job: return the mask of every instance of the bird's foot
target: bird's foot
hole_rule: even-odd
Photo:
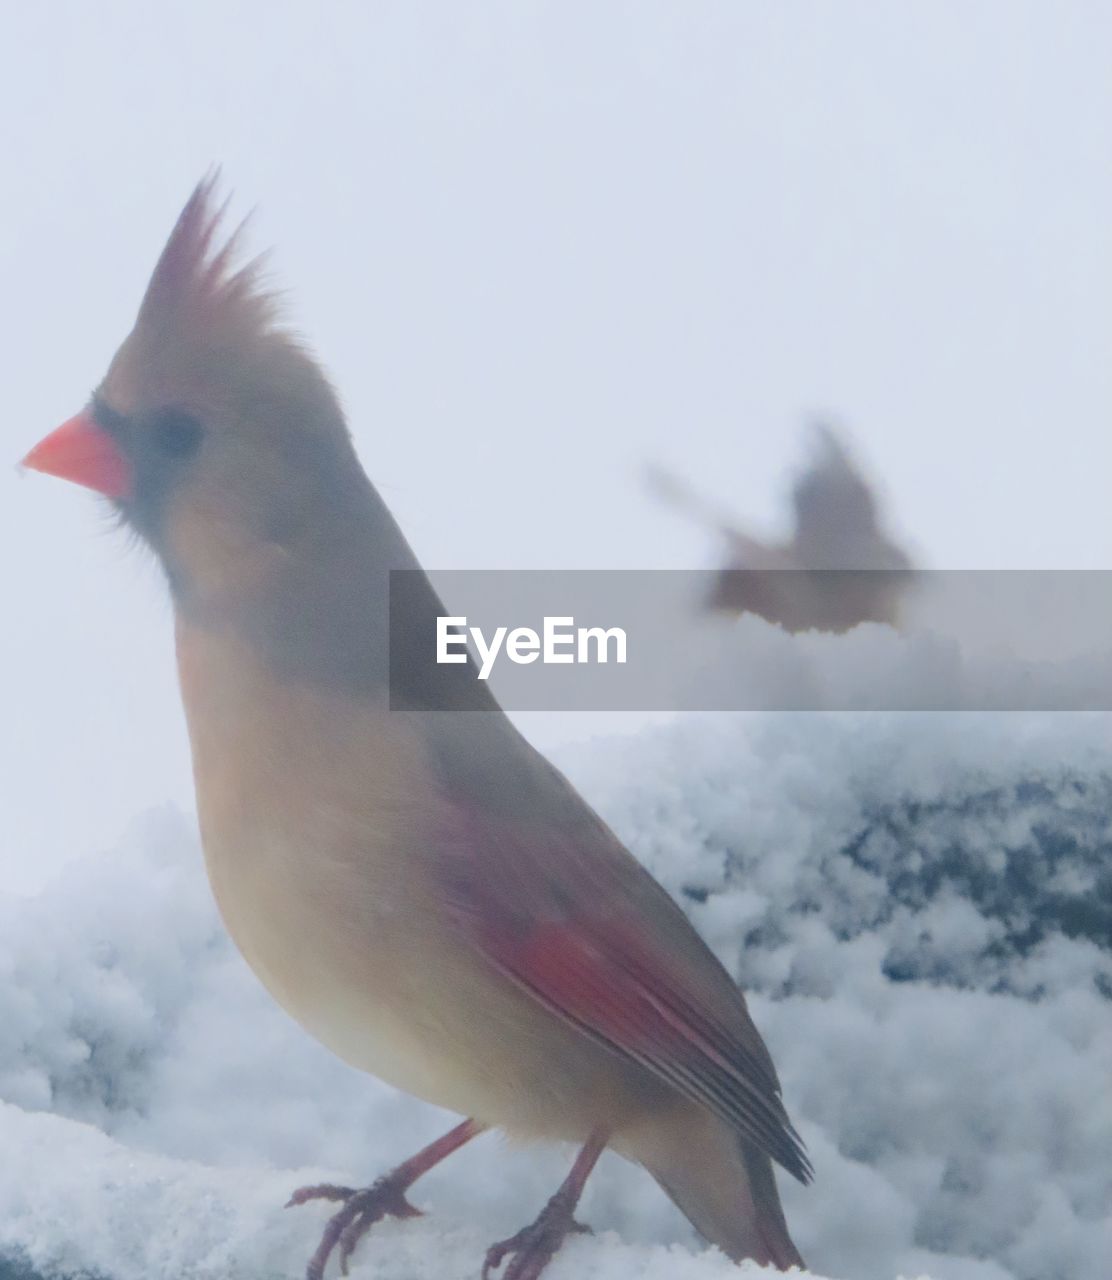
[[[363,1190],[329,1184],[301,1187],[292,1194],[286,1207],[301,1205],[316,1199],[342,1201],[343,1205],[327,1223],[319,1244],[306,1269],[306,1280],[322,1280],[327,1263],[334,1249],[338,1249],[341,1274],[347,1275],[349,1259],[360,1239],[375,1223],[388,1216],[401,1219],[421,1216],[423,1212],[411,1204],[404,1195],[409,1183],[394,1175],[387,1175]]]
[[[501,1280],[536,1280],[554,1256],[568,1235],[578,1233],[591,1233],[592,1229],[574,1219],[575,1200],[557,1193],[548,1203],[535,1221],[508,1239],[495,1243],[487,1251],[482,1273],[482,1280],[490,1280],[490,1276],[508,1256],[509,1262]]]

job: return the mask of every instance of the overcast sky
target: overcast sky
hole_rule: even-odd
[[[429,567],[698,567],[713,561],[713,543],[647,497],[640,473],[649,459],[672,466],[759,528],[777,529],[808,414],[827,412],[845,424],[867,469],[881,481],[897,527],[933,568],[1112,568],[1107,495],[1112,468],[1112,8],[1094,3],[779,3],[413,3],[120,3],[8,5],[0,65],[6,197],[0,209],[5,448],[11,460],[82,404],[131,322],[151,265],[191,185],[218,160],[241,214],[254,207],[253,246],[270,247],[297,324],[312,340],[342,392],[364,462]],[[190,804],[188,758],[173,680],[168,609],[155,569],[111,531],[93,496],[0,468],[0,550],[6,618],[1,634],[0,887],[31,888],[65,861],[111,843],[133,814],[165,799]]]

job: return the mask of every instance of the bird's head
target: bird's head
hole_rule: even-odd
[[[29,451],[24,465],[83,484],[108,496],[125,521],[156,551],[178,600],[206,598],[240,590],[252,574],[305,549],[344,500],[352,484],[363,481],[335,395],[316,362],[280,322],[275,296],[264,287],[260,262],[237,263],[237,234],[220,241],[221,208],[214,206],[213,178],[202,181],[186,204],[155,267],[135,323],[87,406]]]

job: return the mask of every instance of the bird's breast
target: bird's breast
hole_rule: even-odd
[[[226,927],[248,962],[276,999],[304,1026],[343,1058],[415,1093],[436,1093],[423,1045],[422,1023],[436,1018],[436,969],[448,963],[442,948],[429,943],[430,924],[437,910],[421,852],[437,819],[435,795],[419,739],[402,717],[387,710],[279,682],[234,643],[178,623],[178,645],[182,690],[191,742],[202,840],[209,878]]]
[[[435,1104],[519,1132],[578,1139],[616,1109],[615,1090],[630,1097],[629,1084],[612,1055],[556,1018],[493,968],[449,921],[442,885],[437,884],[435,843],[448,818],[414,723],[401,714],[282,684],[234,646],[179,625],[179,664],[192,748],[202,838],[210,882],[229,933],[272,995],[311,1033],[346,1061]]]

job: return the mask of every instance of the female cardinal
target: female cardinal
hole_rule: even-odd
[[[317,1280],[335,1247],[344,1266],[359,1237],[380,1217],[416,1214],[405,1194],[415,1178],[486,1127],[582,1146],[568,1177],[531,1225],[488,1250],[483,1276],[508,1259],[504,1280],[534,1280],[576,1224],[572,1214],[590,1171],[606,1146],[645,1167],[698,1229],[734,1259],[802,1266],[780,1207],[771,1161],[807,1183],[811,1166],[783,1107],[776,1071],[738,989],[679,909],[556,769],[521,738],[472,669],[458,667],[452,710],[440,711],[439,668],[403,660],[428,648],[441,607],[426,580],[407,635],[387,634],[390,571],[419,571],[415,557],[359,463],[333,389],[307,350],[282,327],[255,263],[236,269],[233,238],[219,248],[211,178],[190,197],[155,268],[135,322],[88,406],[32,449],[25,464],[103,492],[161,560],[173,599],[180,681],[191,741],[202,842],[212,888],[229,932],[268,990],[304,1027],[348,1062],[469,1119],[365,1190],[318,1186],[295,1191],[292,1204],[319,1197],[343,1202],[306,1269]]]

